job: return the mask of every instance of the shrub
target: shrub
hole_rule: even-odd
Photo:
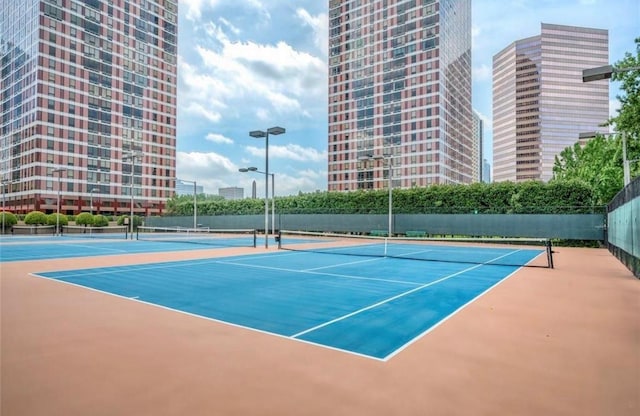
[[[47,224],[50,225],[54,225],[54,227],[57,223],[60,227],[68,225],[68,219],[66,215],[62,214],[52,213],[47,216]]]
[[[8,212],[0,211],[0,228],[4,223],[4,227],[5,228],[0,231],[3,232],[7,229],[11,228],[12,226],[17,224],[18,221],[16,216],[12,213]]]
[[[118,217],[117,221],[117,225],[125,225],[125,223],[129,221],[130,217],[130,215],[122,215]],[[134,229],[138,228],[137,227],[142,225],[142,218],[136,215],[133,216],[133,221]]]
[[[93,225],[97,227],[105,227],[109,225],[109,219],[103,215],[98,214],[93,216]]]
[[[75,221],[76,225],[93,225],[94,223],[94,216],[90,213],[84,212],[82,213],[81,213],[75,217]]]
[[[39,211],[32,211],[26,215],[24,219],[24,223],[28,225],[43,225],[47,224],[47,215]]]

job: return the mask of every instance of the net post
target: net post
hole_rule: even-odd
[[[282,249],[282,242],[281,244],[282,238],[282,230],[278,230],[276,238],[277,240],[277,247],[279,250]]]
[[[553,256],[552,244],[550,239],[547,239],[545,243],[546,244],[546,248],[548,261],[549,268],[554,269]]]
[[[255,229],[253,229],[253,248],[256,248],[257,246],[257,230]]]

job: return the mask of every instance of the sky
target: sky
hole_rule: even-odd
[[[251,195],[252,182],[256,181],[259,197],[264,193],[264,174],[238,172],[239,168],[254,167],[265,171],[265,140],[250,137],[248,132],[278,126],[286,128],[286,134],[269,137],[269,172],[274,174],[276,197],[327,190],[327,76],[328,0],[179,0],[177,156],[177,178],[203,185],[205,194],[217,194],[220,187],[242,187],[246,198]],[[635,50],[634,38],[640,37],[640,0],[472,0],[472,105],[485,121],[485,153],[491,157],[492,90],[491,77],[493,56],[516,40],[540,34],[542,23],[591,27],[609,30],[610,63],[614,63]],[[610,90],[610,113],[614,116],[619,106],[616,96],[621,93],[616,82],[612,82]]]

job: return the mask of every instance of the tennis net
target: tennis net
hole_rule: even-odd
[[[98,227],[90,226],[68,225],[62,227],[62,235],[64,236],[76,238],[91,238],[114,239],[127,239],[128,231],[128,226],[114,226]]]
[[[181,243],[189,243],[219,246],[256,247],[257,230],[253,229],[213,229],[205,227],[199,228],[169,227],[156,227],[142,226],[137,228],[136,237],[138,240],[151,241]]]
[[[384,257],[444,262],[512,266],[519,266],[553,268],[553,251],[550,239],[530,238],[440,238],[418,237],[385,237],[281,230],[278,237],[280,249],[296,251],[308,251],[320,253],[374,257]]]

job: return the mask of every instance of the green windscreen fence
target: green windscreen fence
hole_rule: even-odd
[[[387,235],[390,221],[393,236],[448,236],[538,238],[573,240],[605,241],[605,214],[395,214],[391,216],[379,214],[277,214],[268,218],[269,230],[289,230],[315,232],[351,233],[374,235]],[[196,219],[199,226],[217,229],[233,229],[244,228],[255,229],[262,233],[265,227],[265,215],[221,215],[219,216],[201,216]],[[193,217],[150,217],[145,220],[145,226],[166,227],[191,227],[194,222]]]
[[[640,176],[626,186],[608,205],[608,223],[607,244],[610,251],[623,263],[632,271],[635,276],[640,278]]]

